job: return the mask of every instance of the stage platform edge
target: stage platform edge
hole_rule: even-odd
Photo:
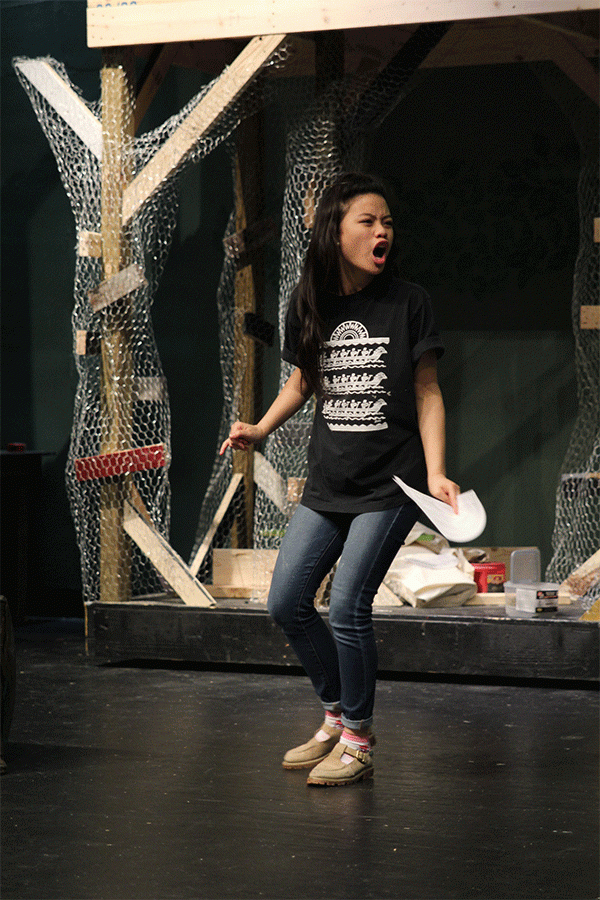
[[[598,682],[600,673],[598,623],[579,620],[583,610],[576,604],[562,607],[554,614],[530,618],[508,618],[503,607],[468,607],[446,608],[378,607],[373,612],[379,655],[379,673],[505,678],[546,679]],[[173,598],[156,595],[149,599],[117,603],[92,602],[86,605],[86,630],[88,654],[98,663],[121,663],[138,661],[177,662],[193,664],[297,667],[298,661],[278,627],[272,622],[263,603],[235,600],[219,600],[215,608],[190,607]]]

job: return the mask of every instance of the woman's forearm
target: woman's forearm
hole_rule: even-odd
[[[437,363],[434,351],[428,351],[421,358],[416,368],[414,382],[419,430],[426,463],[428,485],[431,495],[450,504],[455,512],[458,512],[457,497],[460,489],[458,485],[446,477],[445,455],[446,445],[445,410],[442,396],[437,379]]]
[[[240,450],[245,450],[252,444],[260,442],[279,427],[301,408],[310,396],[303,381],[301,371],[295,369],[281,391],[257,425],[238,421],[233,424],[228,437],[222,445],[220,451],[221,456],[229,448]]]
[[[446,475],[445,456],[445,410],[441,393],[438,385],[437,390],[430,388],[417,401],[417,407],[419,427],[425,458],[428,476]]]
[[[428,476],[441,474],[445,476],[445,410],[442,396],[437,377],[437,366],[435,354],[431,351],[424,354],[417,365],[414,381],[419,430],[424,452]]]

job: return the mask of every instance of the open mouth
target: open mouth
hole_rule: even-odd
[[[378,245],[374,248],[373,253],[374,257],[379,261],[383,261],[385,259],[388,247],[387,243],[383,243]]]

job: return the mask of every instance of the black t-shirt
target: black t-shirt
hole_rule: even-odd
[[[349,296],[325,295],[319,298],[319,307],[326,324],[322,364],[326,396],[317,401],[308,453],[308,475],[301,503],[315,511],[360,513],[394,508],[406,502],[406,496],[391,478],[395,474],[419,490],[426,490],[426,466],[419,432],[414,387],[414,369],[422,353],[433,348],[440,357],[444,349],[436,329],[429,297],[422,288],[397,278],[382,275],[375,278],[364,290]],[[293,292],[288,309],[282,358],[295,366],[301,325]]]

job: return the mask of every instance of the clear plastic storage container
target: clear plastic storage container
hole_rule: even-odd
[[[540,582],[541,570],[540,552],[538,548],[522,548],[512,552],[510,562],[510,579],[506,581],[504,585],[506,614],[512,617],[532,617],[557,612],[559,584]]]

